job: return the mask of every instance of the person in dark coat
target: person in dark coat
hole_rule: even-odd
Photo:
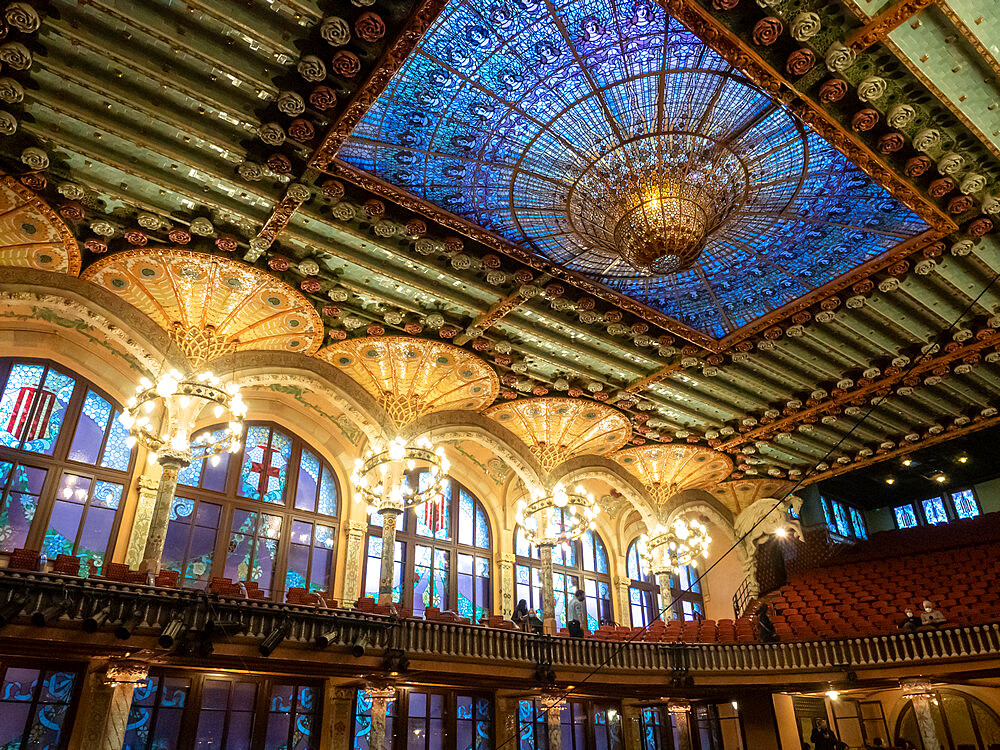
[[[766,643],[774,643],[780,641],[775,628],[768,614],[768,605],[765,603],[761,603],[756,612],[758,635],[761,642]]]
[[[828,726],[826,720],[817,718],[810,738],[815,750],[837,750],[839,741],[836,735]]]
[[[916,615],[911,607],[905,610],[905,615],[904,619],[899,626],[900,628],[911,632],[916,630],[921,626],[922,622],[921,617]]]

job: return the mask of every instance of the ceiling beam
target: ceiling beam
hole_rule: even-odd
[[[896,0],[888,8],[875,16],[862,27],[853,31],[846,36],[844,44],[858,52],[863,51],[874,44],[882,41],[893,31],[910,18],[938,0]]]

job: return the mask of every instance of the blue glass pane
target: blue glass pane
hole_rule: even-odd
[[[132,450],[128,444],[129,435],[127,429],[120,423],[119,419],[121,412],[117,410],[113,414],[108,433],[104,452],[101,462],[102,467],[123,471],[127,470],[131,459]]]
[[[178,475],[178,484],[195,487],[202,486],[208,489],[221,492],[225,489],[225,476],[227,472],[229,458],[228,453],[206,459],[195,459],[186,467],[181,470]],[[227,432],[223,427],[212,432],[212,441],[220,441]]]
[[[30,409],[35,399],[45,369],[43,365],[25,364],[17,364],[12,366],[8,380],[0,399],[0,444],[7,447],[18,447],[26,433],[26,427]]]
[[[112,411],[112,405],[92,390],[87,393],[68,456],[70,460],[91,464],[96,463],[106,427]]]
[[[328,468],[324,467],[322,471],[322,476],[317,511],[322,514],[329,515],[337,515],[338,511],[338,490],[336,481],[334,476]]]
[[[303,449],[301,454],[299,471],[296,492],[295,507],[302,510],[311,511],[316,511],[316,497],[320,482],[320,475],[321,467],[319,459],[310,451]]]
[[[868,537],[866,526],[864,519],[860,512],[856,509],[852,507],[849,508],[854,532],[855,536],[861,539],[867,539]]]
[[[240,496],[277,504],[284,503],[283,493],[286,480],[286,470],[291,451],[291,440],[287,435],[263,425],[252,425],[247,430],[245,441],[244,457],[241,469]]]
[[[5,462],[0,462],[0,472],[6,479],[4,494],[0,500],[0,551],[10,552],[17,548],[23,548],[38,505],[39,496],[43,487],[48,472],[44,469]]]
[[[955,512],[957,517],[963,519],[976,517],[980,515],[980,510],[973,491],[970,489],[952,493],[951,496]]]
[[[851,529],[844,506],[840,502],[832,501],[835,520],[835,525],[834,530],[841,535],[846,537],[851,535]]]
[[[894,514],[897,526],[900,529],[912,528],[918,526],[918,521],[912,505],[908,504],[894,508]]]
[[[0,443],[8,447],[21,446],[24,450],[51,456],[62,424],[66,408],[75,388],[76,379],[50,368],[44,380],[41,384],[43,365],[13,365],[3,393],[0,397]]]
[[[474,545],[475,539],[475,504],[473,499],[469,493],[462,489],[459,494],[459,536],[458,540],[460,544],[470,545]]]
[[[925,517],[928,524],[934,525],[940,523],[947,523],[948,519],[943,500],[941,497],[926,499],[922,502]]]
[[[476,509],[476,519],[475,546],[485,549],[490,549],[490,529],[488,519],[482,507],[477,504]]]
[[[796,120],[652,2],[573,0],[558,4],[523,0],[510,4],[487,0],[451,0],[337,154],[351,163],[485,229],[718,338],[786,304],[927,229],[924,223],[811,130],[800,128]],[[672,152],[715,154],[714,181],[741,199],[729,202],[706,243],[696,267],[676,274],[637,269],[618,259],[614,231],[621,217],[634,215],[649,194],[639,177],[624,186],[610,175],[663,172]],[[704,142],[727,144],[724,157]]]

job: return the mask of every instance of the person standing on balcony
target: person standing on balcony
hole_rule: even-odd
[[[582,590],[577,590],[573,599],[570,600],[568,608],[567,625],[570,635],[574,637],[583,637],[585,632],[585,625],[587,621],[587,616],[585,598],[585,592]]]
[[[839,740],[836,735],[829,727],[825,719],[816,719],[810,740],[811,739],[815,750],[837,750]]]
[[[779,641],[775,627],[768,614],[768,605],[765,603],[761,603],[756,612],[758,635],[761,642],[766,643],[774,643]]]

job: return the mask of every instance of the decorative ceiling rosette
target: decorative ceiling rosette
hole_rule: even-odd
[[[796,486],[796,482],[771,478],[756,478],[727,481],[720,483],[710,490],[711,494],[736,514],[738,514],[758,500],[764,498],[782,499]]]
[[[379,336],[346,340],[324,348],[316,355],[340,369],[366,389],[384,408],[399,430],[427,413],[452,409],[478,411],[492,404],[499,392],[499,381],[493,369],[479,358],[459,347],[442,342],[403,336]]]
[[[299,291],[261,270],[238,261],[203,253],[177,249],[144,248],[126,251],[102,258],[86,269],[84,278],[108,289],[149,316],[167,331],[192,362],[198,365],[234,351],[253,350],[298,352],[309,355],[317,351],[325,335],[322,320],[311,304]]]
[[[727,478],[733,469],[733,463],[727,455],[709,448],[690,445],[653,445],[626,449],[618,452],[612,457],[640,479],[658,503],[665,503],[674,495],[687,489],[710,489]]]
[[[544,471],[549,471],[568,459],[584,454],[605,455],[621,448],[631,438],[631,426],[624,414],[609,406],[588,400],[554,397],[546,397],[520,400],[495,406],[484,413],[519,437],[530,449]]]
[[[73,233],[49,206],[32,191],[8,175],[0,179],[0,266],[16,266],[78,275],[81,267],[81,254]]]

